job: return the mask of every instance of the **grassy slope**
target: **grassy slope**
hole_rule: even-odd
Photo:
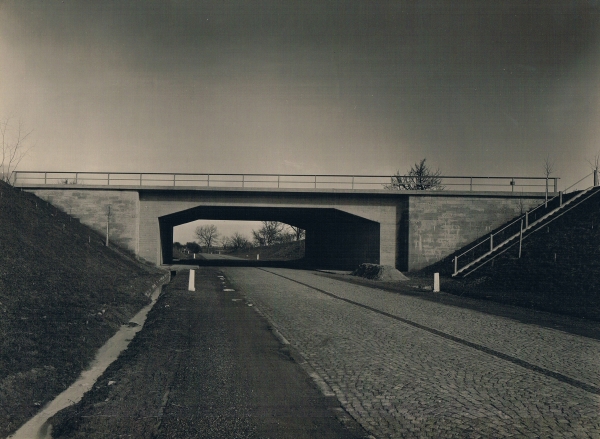
[[[227,253],[228,255],[252,260],[256,260],[256,255],[260,254],[260,260],[292,260],[304,257],[304,245],[305,241],[303,240],[297,242],[296,241],[288,243],[275,244],[271,246],[259,247],[255,247],[245,250],[240,250],[236,252]]]
[[[600,320],[600,193],[595,193],[591,198],[523,241],[522,258],[518,259],[518,244],[513,247],[490,263],[461,280],[446,279],[443,290],[467,296],[485,298],[534,309]],[[418,274],[428,275],[434,270],[441,267],[431,266]],[[452,267],[451,262],[447,261],[443,268]]]
[[[286,243],[275,244],[271,246],[254,247],[244,250],[240,250],[233,252],[221,252],[224,254],[245,259],[255,260],[258,253],[260,256],[260,260],[292,260],[304,258],[305,240]],[[175,249],[174,248],[173,253],[174,258],[183,259],[191,259],[192,256],[180,252]]]
[[[105,247],[100,236],[87,227],[33,195],[12,188],[0,182],[0,438],[13,431],[74,380],[93,357],[95,352],[116,330],[150,300],[143,294],[163,275],[157,269],[141,265],[132,258]]]

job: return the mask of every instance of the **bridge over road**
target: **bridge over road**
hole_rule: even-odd
[[[403,271],[419,269],[439,260],[533,206],[540,204],[547,195],[548,181],[542,178],[488,177],[441,177],[445,190],[417,191],[384,189],[384,185],[390,182],[390,176],[288,175],[68,173],[19,171],[16,175],[15,185],[36,195],[77,218],[100,233],[105,233],[108,225],[111,242],[134,253],[141,258],[156,264],[171,263],[172,257],[173,227],[193,220],[275,220],[306,229],[306,261],[311,265],[324,268],[351,269],[364,262],[392,265]],[[556,179],[551,179],[551,191],[556,191]]]

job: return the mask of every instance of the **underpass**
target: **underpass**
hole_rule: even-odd
[[[364,262],[373,263],[380,263],[380,223],[336,209],[324,208],[260,207],[220,206],[200,206],[163,216],[158,218],[161,240],[161,255],[163,264],[168,264],[172,262],[173,227],[199,219],[212,220],[276,221],[298,227],[306,231],[306,251],[301,265],[306,266],[336,269],[353,268]],[[244,265],[263,264],[263,260]]]

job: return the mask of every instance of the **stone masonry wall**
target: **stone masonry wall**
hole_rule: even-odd
[[[446,196],[409,197],[408,249],[408,270],[417,270],[438,261],[515,217],[521,214],[521,209],[527,209],[539,205],[544,199],[522,199],[521,205],[518,198],[508,197]]]
[[[537,195],[522,199],[522,205],[517,197],[508,194],[482,195],[450,194],[446,192],[424,195],[416,194],[344,194],[229,193],[218,191],[162,191],[144,190],[140,195],[137,190],[90,188],[38,188],[26,189],[75,217],[101,234],[105,234],[108,205],[111,207],[110,228],[110,240],[121,247],[131,251],[142,258],[155,263],[161,263],[158,217],[198,206],[256,206],[261,207],[332,208],[377,222],[380,226],[380,263],[393,265],[402,270],[417,270],[441,259],[520,214],[521,210],[541,204],[543,195]]]
[[[79,220],[83,223],[104,236],[106,232],[108,206],[110,206],[110,226],[109,241],[136,254],[139,252],[138,243],[139,196],[137,191],[71,189],[73,190],[49,189],[32,189],[31,192]]]

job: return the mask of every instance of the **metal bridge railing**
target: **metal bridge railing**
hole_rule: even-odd
[[[274,174],[167,173],[86,172],[14,171],[14,186],[39,185],[61,185],[130,186],[220,187],[250,188],[313,189],[347,189],[370,190],[383,189],[397,179],[398,175],[380,175]],[[469,191],[558,192],[558,178],[534,177],[492,177],[470,176],[439,176],[443,189],[453,191]]]

